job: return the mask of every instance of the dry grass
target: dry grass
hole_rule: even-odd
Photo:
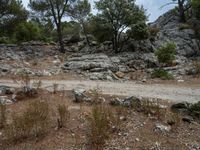
[[[177,126],[175,127],[179,126],[182,121],[182,118],[180,114],[179,113],[169,112],[167,115],[167,119],[168,117],[167,122],[168,124],[173,126]]]
[[[4,128],[6,124],[6,105],[0,104],[0,129]]]
[[[56,94],[58,91],[58,87],[59,85],[55,83],[53,85],[53,94]]]
[[[58,128],[59,129],[65,127],[67,123],[68,122],[70,117],[70,113],[68,109],[69,108],[64,105],[59,105],[57,109],[58,111],[59,118],[57,120],[58,126],[57,124]]]
[[[49,114],[49,107],[47,102],[37,101],[33,101],[35,102],[31,102],[25,112],[22,113],[22,115],[18,115],[14,114],[12,116],[12,123],[8,125],[5,129],[5,133],[8,140],[15,141],[20,141],[24,139],[32,137],[35,139],[36,139],[43,135],[47,131],[49,124],[50,119]]]
[[[164,119],[165,118],[166,110],[167,109],[160,108],[159,102],[155,100],[151,100],[153,101],[147,99],[143,99],[142,101],[142,105],[141,108],[144,113],[148,115],[152,115],[155,116],[160,120]]]
[[[92,146],[94,149],[98,150],[102,150],[104,146],[105,142],[109,137],[110,130],[112,125],[111,126],[114,116],[112,112],[109,107],[102,104],[103,105],[94,105],[92,109],[91,117],[88,119],[89,123],[89,142]]]

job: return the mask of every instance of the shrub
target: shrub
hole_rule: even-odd
[[[165,80],[169,80],[174,78],[173,77],[172,74],[171,74],[166,71],[162,69],[155,69],[152,73],[152,75],[151,73],[152,78],[160,78]]]
[[[127,32],[129,36],[130,37],[136,40],[143,40],[148,38],[150,33],[149,32],[148,28],[147,27],[146,23],[139,23],[137,24],[131,28],[132,29],[127,31],[129,32]]]
[[[183,23],[179,25],[179,30],[190,29],[192,27],[188,24],[183,24]]]
[[[193,116],[199,118],[200,118],[200,101],[196,103],[191,105],[191,107],[189,109]]]
[[[165,116],[166,110],[162,108],[160,108],[160,106],[158,102],[159,101],[151,101],[147,99],[143,99],[141,104],[141,108],[144,113],[148,115],[150,114],[155,116],[159,119],[160,119],[164,118],[162,117]]]
[[[31,22],[26,22],[22,23],[17,27],[16,31],[15,35],[16,33],[16,39],[19,41],[28,41],[35,40],[39,40],[41,31],[38,25],[36,24],[38,23],[33,22],[29,21]]]
[[[0,103],[0,129],[4,128],[6,124],[6,105],[4,105]]]
[[[59,105],[57,109],[58,110],[59,118],[57,120],[58,125],[58,129],[65,127],[65,126],[69,120],[70,116],[70,113],[68,109],[65,105]]]
[[[160,30],[159,28],[154,27],[150,27],[149,30],[150,35],[153,36],[157,36],[157,35]]]
[[[39,101],[35,101],[35,102],[30,103],[28,107],[24,113],[22,115],[18,116],[14,114],[12,117],[12,123],[7,126],[6,129],[6,135],[9,140],[17,141],[20,140],[31,137],[37,138],[45,133],[46,133],[47,130],[49,125],[49,119],[50,121],[49,114],[49,110],[48,103]]]
[[[53,83],[53,94],[56,94],[58,91],[58,87],[59,85],[55,83]]]
[[[168,118],[167,122],[169,125],[173,125],[177,126],[180,125],[180,124],[182,120],[182,118],[180,114],[179,113],[171,112],[168,114]]]
[[[110,125],[112,118],[113,120],[113,115],[109,108],[104,105],[98,105],[100,106],[94,105],[92,109],[92,113],[90,118],[88,119],[89,121],[89,126],[90,130],[89,137],[90,143],[92,144],[93,148],[98,150],[99,149],[103,149],[106,139],[110,138],[109,137]]]
[[[175,59],[175,55],[176,51],[175,52],[176,48],[176,45],[173,43],[168,43],[158,49],[155,53],[156,57],[157,55],[158,60],[160,63],[164,63],[170,65],[171,65],[173,60]]]

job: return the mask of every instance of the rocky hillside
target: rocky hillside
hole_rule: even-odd
[[[173,67],[165,67],[164,69],[170,72],[175,78],[179,79],[185,75],[192,75],[199,72],[193,62],[200,61],[200,40],[196,36],[195,32],[190,25],[185,24],[181,24],[178,22],[178,18],[173,10],[171,10],[157,19],[155,22],[150,24],[150,28],[154,31],[154,35],[151,35],[149,39],[142,41],[138,41],[130,40],[126,45],[121,53],[115,54],[112,51],[112,43],[108,41],[100,44],[92,37],[89,37],[91,42],[91,47],[87,46],[85,38],[76,36],[65,38],[64,42],[67,53],[66,55],[60,55],[57,51],[58,47],[55,45],[46,45],[39,42],[34,42],[24,43],[19,46],[17,45],[0,45],[0,60],[2,65],[0,67],[0,74],[5,76],[9,74],[15,75],[22,70],[26,70],[30,75],[37,76],[49,76],[62,73],[71,72],[78,72],[80,75],[85,76],[93,80],[116,80],[121,79],[128,80],[132,77],[126,75],[137,71],[145,72],[145,76],[142,77],[142,80],[146,80],[153,69],[159,66],[157,59],[154,54],[155,50],[167,42],[174,42],[177,46],[176,61],[173,62]]]

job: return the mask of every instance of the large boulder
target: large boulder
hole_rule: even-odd
[[[65,70],[79,70],[97,72],[110,70],[115,71],[117,68],[112,62],[108,56],[104,54],[91,54],[87,55],[78,55],[68,59],[64,64],[62,67]]]

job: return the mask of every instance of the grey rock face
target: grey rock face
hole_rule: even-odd
[[[149,25],[155,28],[155,27],[160,29],[156,37],[152,43],[153,44],[155,49],[156,49],[164,44],[168,42],[174,42],[177,46],[177,54],[183,56],[190,57],[200,55],[200,40],[197,39],[195,32],[193,29],[180,29],[180,26],[179,19],[174,9],[161,16],[153,23]]]
[[[7,86],[5,86],[1,85],[0,88],[0,94],[4,95],[5,94],[13,94],[15,90],[14,88]]]
[[[91,55],[76,56],[69,59],[66,62],[63,66],[63,69],[66,70],[82,70],[86,71],[87,70],[91,71],[96,69],[97,70],[105,71],[110,70],[115,70],[116,68],[113,64],[108,56],[104,54],[89,54]]]

